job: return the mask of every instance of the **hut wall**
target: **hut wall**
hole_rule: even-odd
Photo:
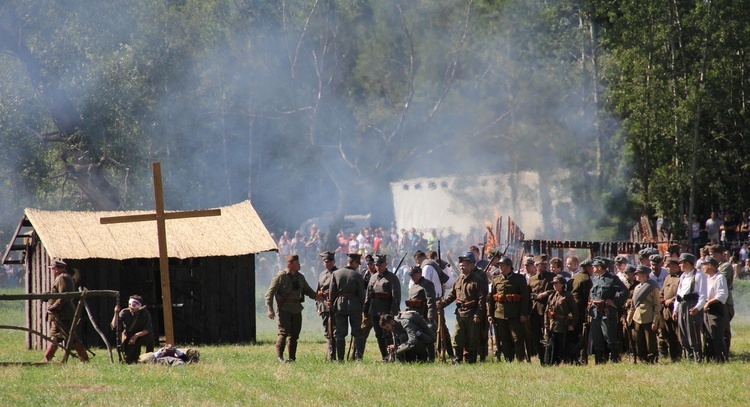
[[[225,256],[183,260],[170,258],[170,276],[172,291],[174,328],[176,340],[183,344],[210,344],[252,342],[256,340],[255,278],[254,255],[232,257]],[[155,330],[158,336],[163,336],[162,309],[159,267],[157,259],[134,259],[122,261],[107,259],[86,259],[82,260],[66,260],[69,269],[78,287],[84,287],[90,290],[115,290],[120,292],[120,307],[126,307],[129,295],[138,294],[144,297],[153,320]],[[48,268],[50,261],[43,244],[37,241],[30,250],[27,259],[27,293],[44,293],[50,291],[54,278]],[[88,299],[87,303],[98,326],[105,334],[111,345],[115,345],[115,334],[110,326],[116,299],[98,297]],[[27,301],[27,326],[48,335],[49,328],[45,319],[47,306],[46,301]],[[89,347],[104,347],[104,342],[84,314],[78,332]],[[27,334],[27,348],[41,350],[47,346],[44,340],[32,334]]]

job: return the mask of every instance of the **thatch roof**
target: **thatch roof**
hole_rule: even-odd
[[[50,256],[66,259],[79,259],[102,258],[120,260],[135,258],[159,258],[156,221],[110,224],[100,224],[100,218],[118,216],[151,214],[149,211],[92,212],[51,211],[26,209],[25,214]],[[235,256],[277,250],[276,245],[249,200],[238,204],[221,208],[221,216],[166,220],[167,248],[169,257],[182,259],[217,256]]]

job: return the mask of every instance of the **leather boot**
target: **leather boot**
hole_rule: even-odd
[[[44,356],[43,361],[44,362],[51,362],[56,352],[57,348],[54,344],[50,344],[47,349]]]
[[[595,364],[602,364],[606,363],[606,359],[603,352],[599,351],[596,351],[594,355],[595,357]]]
[[[346,338],[336,338],[336,360],[342,362],[345,360],[346,342]]]
[[[454,347],[455,355],[455,363],[457,363],[459,364],[463,362],[463,351],[462,349],[458,347]]]
[[[85,363],[89,361],[89,357],[88,357],[86,349],[82,343],[80,342],[74,342],[72,346],[76,351],[78,355],[79,359],[82,363]]]
[[[382,359],[384,359],[384,360],[388,358],[387,346],[385,340],[386,339],[380,339],[379,341],[378,339],[378,344]]]
[[[620,361],[620,355],[619,350],[613,350],[610,355],[610,361],[613,363],[619,363]]]
[[[364,337],[357,337],[359,338],[355,338],[355,347],[354,356],[355,360],[362,360],[364,352],[365,346],[366,341]]]
[[[468,351],[467,363],[471,364],[475,364],[477,361],[477,351],[475,350],[473,350]]]
[[[290,338],[289,343],[288,351],[289,357],[288,361],[291,362],[297,361],[296,360],[297,340],[295,339]]]
[[[277,339],[275,346],[277,355],[277,359],[280,363],[284,361],[283,356],[284,349],[286,345],[286,338],[283,336],[278,336]]]

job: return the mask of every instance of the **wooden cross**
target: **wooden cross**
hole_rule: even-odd
[[[175,212],[165,213],[160,163],[152,163],[156,212],[152,214],[106,217],[100,218],[100,224],[125,223],[156,220],[159,252],[163,314],[166,343],[176,345],[173,328],[172,307],[166,234],[165,220],[200,217],[217,216],[221,215],[220,209]]]

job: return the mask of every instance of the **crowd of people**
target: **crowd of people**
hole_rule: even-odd
[[[456,273],[434,250],[414,250],[405,288],[397,274],[389,270],[388,255],[347,252],[345,267],[338,268],[335,252],[321,253],[322,265],[315,284],[309,284],[300,271],[300,257],[292,253],[285,256],[286,268],[274,276],[266,295],[266,304],[269,318],[279,317],[276,351],[279,362],[296,361],[296,348],[301,326],[303,296],[314,299],[327,343],[327,360],[337,361],[362,359],[369,334],[374,331],[380,360],[387,361],[432,361],[449,358],[456,363],[474,363],[492,359],[530,362],[534,357],[544,365],[588,363],[591,355],[595,363],[619,362],[625,357],[635,362],[653,363],[660,359],[676,362],[682,360],[724,362],[728,360],[731,341],[730,323],[734,315],[732,287],[744,268],[730,262],[723,244],[711,244],[702,248],[700,257],[690,253],[664,254],[653,248],[643,249],[636,255],[619,255],[612,259],[597,257],[581,261],[572,251],[563,259],[542,254],[523,258],[521,270],[514,270],[514,262],[497,248],[487,248],[488,259],[479,259],[477,246],[459,256]],[[452,336],[445,322],[444,309],[454,304],[455,323]]]

